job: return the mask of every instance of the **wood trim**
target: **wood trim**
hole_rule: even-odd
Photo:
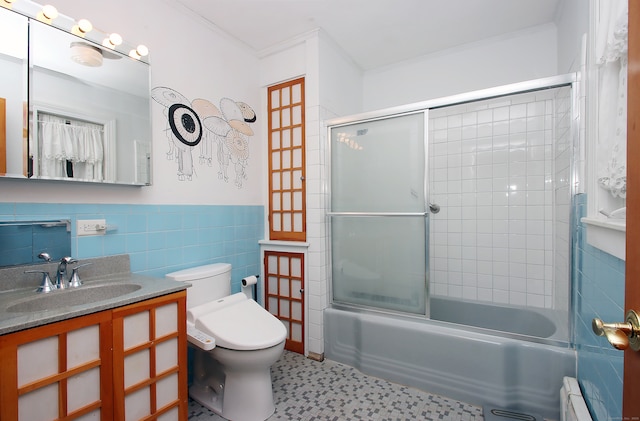
[[[113,328],[112,317],[102,322],[100,328],[100,357],[101,361],[100,374],[100,381],[101,411],[101,421],[109,421],[114,420],[113,392],[113,353]]]
[[[103,402],[110,402],[111,388],[111,383],[105,383],[109,386],[105,388],[104,377],[110,378],[111,340],[105,342],[101,341],[106,335],[111,336],[110,327],[111,314],[109,310],[12,333],[0,336],[0,403],[0,420],[13,420],[18,419],[18,398],[27,393],[52,384],[58,383],[58,416],[60,420],[73,419],[85,409],[75,411],[73,415],[68,414],[67,400],[67,379],[75,375],[97,367],[101,367],[100,400],[89,405],[97,408],[101,407]],[[58,373],[26,384],[18,387],[18,349],[20,345],[51,337],[57,337],[58,343],[58,353],[57,357],[58,367]],[[98,326],[101,343],[100,348],[100,359],[90,361],[68,370],[67,363],[67,332],[78,330],[90,326]],[[102,411],[102,420],[109,420],[113,419],[107,407],[106,414]],[[105,359],[105,351],[109,356]]]
[[[628,41],[628,62],[627,156],[627,191],[626,203],[628,211],[626,222],[626,269],[625,310],[633,309],[640,312],[640,288],[637,284],[640,277],[640,210],[640,167],[637,163],[640,158],[640,2],[633,0],[629,0]],[[632,420],[640,418],[640,399],[638,399],[640,388],[640,353],[628,349],[624,353],[623,408],[622,414],[624,419]]]
[[[292,281],[300,281],[300,287],[303,291],[305,287],[305,266],[304,253],[300,253],[269,251],[265,251],[265,308],[289,326],[288,335],[285,342],[285,349],[297,353],[304,354],[305,342],[305,307],[304,292],[299,299],[292,296]],[[299,259],[301,263],[301,273],[299,277],[292,275],[291,262],[294,259]],[[293,340],[291,329],[292,324],[301,325],[301,333],[302,341],[297,341]],[[293,302],[300,303],[301,309],[301,320],[293,319]],[[280,282],[283,278],[288,280],[288,295],[281,293]],[[273,277],[276,279],[277,284],[275,289],[278,293],[274,294],[270,293],[271,288],[270,283]],[[271,296],[277,300],[277,309],[270,308],[270,300]],[[275,257],[277,262],[275,268],[269,265],[268,260],[271,256]],[[285,258],[287,262],[287,268],[281,268],[281,258]],[[288,302],[288,307],[284,312],[281,306],[282,301]]]
[[[273,240],[294,241],[306,241],[306,154],[305,91],[305,79],[304,77],[268,87],[268,167],[269,189],[269,238]],[[292,141],[288,147],[282,144],[282,133],[291,132],[297,129],[301,130],[301,146],[294,146]],[[300,123],[293,123],[293,109],[300,107],[301,119]],[[297,103],[293,101],[293,86],[300,86],[300,99]],[[293,153],[300,150],[301,163],[299,167],[293,165]],[[299,173],[301,178],[301,188],[294,188],[294,175]],[[293,196],[297,194],[301,195],[301,204],[299,209],[295,208]],[[290,195],[291,209],[286,209],[283,205],[285,195]],[[300,216],[302,225],[300,230],[295,229],[294,219],[298,215]],[[284,230],[284,219],[291,219],[291,230]],[[274,166],[274,155],[279,156],[280,167],[276,170]],[[273,94],[278,94],[279,101],[277,107],[273,101]],[[289,156],[290,166],[283,165],[285,155]],[[289,94],[283,106],[283,93],[287,89]],[[279,187],[274,186],[274,176],[279,178]],[[278,147],[274,145],[276,135],[280,140]],[[274,127],[274,115],[277,115],[278,125]],[[274,197],[278,193],[280,198],[276,205]],[[283,121],[283,115],[288,115],[287,119]],[[281,229],[274,229],[277,225]]]
[[[176,406],[178,407],[179,421],[187,421],[188,413],[187,364],[186,309],[186,290],[174,293],[119,308],[113,310],[113,343],[114,367],[113,371],[114,379],[114,419],[125,419],[125,400],[126,396],[145,387],[149,387],[149,406],[151,414],[143,419],[155,420],[158,416]],[[124,349],[124,320],[127,316],[149,311],[149,341]],[[149,350],[149,378],[130,386],[125,389],[124,380],[124,358],[128,356],[145,350]],[[178,338],[178,344],[186,344],[178,347],[178,365],[159,373],[155,371],[156,361],[156,346],[174,338]],[[156,338],[156,308],[176,302],[178,315],[177,326],[177,332],[168,333]],[[167,376],[178,373],[178,399],[173,403],[161,408],[157,408],[156,383]]]
[[[80,373],[100,366],[102,361],[98,359],[76,367],[70,370],[66,370],[63,366],[59,366],[59,372],[56,374],[26,384],[18,388],[18,396],[20,396],[57,382],[61,382]],[[59,363],[62,359],[60,354],[63,354],[66,361],[66,352],[59,352]],[[66,399],[66,390],[64,390],[65,396]],[[62,350],[61,346],[58,350]]]
[[[124,391],[124,356],[148,348],[150,353],[150,379],[144,382],[152,391],[151,414],[147,419],[152,420],[174,408],[178,407],[179,421],[186,421],[188,413],[186,313],[186,291],[182,291],[116,309],[104,311],[0,336],[0,421],[18,420],[18,397],[45,386],[57,383],[59,389],[58,398],[59,420],[72,420],[100,408],[102,421],[125,420],[124,396],[129,392],[143,386],[135,385]],[[18,347],[23,344],[51,337],[58,337],[58,373],[17,387],[18,381]],[[67,366],[67,332],[95,325],[99,327],[100,346],[98,359],[86,362],[70,369]],[[100,369],[100,400],[68,413],[67,400],[67,378],[97,367]],[[150,342],[124,351],[124,316],[145,311],[150,311]],[[155,308],[176,302],[178,315],[177,325],[178,331],[155,338]],[[177,338],[178,347],[177,354],[178,364],[160,373],[155,373],[155,346]],[[173,374],[178,374],[178,396],[176,400],[160,408],[156,408],[155,383]]]
[[[17,384],[18,380],[17,359],[17,343],[6,336],[0,336],[0,420],[5,420],[9,421],[18,419],[18,393]]]

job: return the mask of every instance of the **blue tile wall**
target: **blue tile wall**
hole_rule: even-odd
[[[72,256],[79,259],[129,253],[132,272],[155,277],[161,277],[170,272],[199,265],[220,262],[232,263],[232,292],[240,292],[240,282],[243,277],[260,273],[260,254],[258,241],[264,238],[264,206],[172,205],[88,204],[0,203],[0,220],[70,219],[72,223]],[[108,227],[107,234],[98,236],[76,236],[76,222],[80,219],[105,219]]]
[[[591,328],[591,322],[594,317],[598,317],[605,321],[617,321],[624,316],[625,262],[589,245],[586,240],[586,229],[579,219],[586,215],[587,198],[585,194],[576,195],[574,209],[577,224],[574,248],[573,278],[574,286],[573,292],[574,314],[574,331],[578,360],[577,374],[588,406],[595,421],[622,419],[622,401],[623,353],[612,348],[604,338],[593,335]]]

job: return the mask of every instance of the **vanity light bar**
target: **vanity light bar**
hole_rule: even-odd
[[[93,27],[92,23],[86,19],[80,19],[76,21],[67,16],[59,14],[55,6],[49,4],[42,6],[30,0],[0,0],[0,7],[13,10],[18,13],[35,19],[46,24],[51,25],[71,33],[79,37],[84,38],[89,32],[96,31],[87,38],[98,43],[102,42],[102,46],[125,54],[128,49],[123,45],[123,37],[116,33],[108,34],[101,42],[100,39],[105,33]],[[140,60],[149,54],[149,50],[145,45],[140,45],[134,49],[129,50],[129,57]]]

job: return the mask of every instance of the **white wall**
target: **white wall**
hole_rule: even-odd
[[[325,120],[338,115],[352,114],[360,111],[362,92],[361,71],[322,31],[314,31],[280,49],[262,53],[262,58],[260,63],[261,79],[266,99],[266,87],[288,79],[301,76],[305,76],[306,169],[307,243],[265,244],[263,250],[282,250],[305,254],[305,278],[307,282],[305,290],[307,305],[306,312],[307,352],[318,354],[324,353],[323,318],[322,310],[328,305],[328,286],[325,219],[326,181],[326,131]]]
[[[556,22],[558,30],[558,69],[559,73],[565,73],[579,71],[582,63],[583,57],[581,57],[582,47],[582,39],[583,35],[588,33],[589,29],[589,0],[565,0],[560,3],[556,18]]]
[[[250,154],[246,168],[247,176],[241,189],[233,183],[234,169],[230,164],[228,182],[219,179],[217,166],[198,165],[198,151],[192,152],[197,169],[192,181],[178,181],[176,161],[167,159],[168,142],[165,133],[167,125],[163,112],[165,108],[152,101],[153,175],[153,186],[144,188],[85,185],[75,183],[26,181],[0,179],[3,201],[18,202],[204,204],[245,205],[263,205],[262,179],[265,169],[260,145],[265,141],[258,127],[259,122],[266,117],[261,113],[258,67],[258,59],[254,53],[173,2],[153,0],[116,0],[106,3],[77,0],[57,0],[55,4],[60,13],[79,19],[88,18],[97,29],[107,33],[119,32],[127,42],[136,45],[142,42],[149,47],[151,64],[151,87],[162,86],[172,88],[191,100],[203,98],[217,105],[222,98],[226,97],[249,104],[258,114],[258,120],[253,126],[255,134],[249,138]]]
[[[364,79],[364,96],[363,103],[365,111],[374,110],[432,99],[497,86],[555,75],[557,74],[557,33],[555,25],[549,24],[439,52],[366,73]]]

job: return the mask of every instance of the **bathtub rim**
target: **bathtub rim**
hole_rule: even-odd
[[[391,310],[374,308],[349,303],[331,302],[327,308],[365,314],[369,314],[388,317],[401,321],[406,321],[419,322],[427,324],[432,324],[443,327],[457,329],[482,335],[493,336],[515,340],[570,349],[575,349],[574,343],[569,339],[564,340],[559,338],[558,328],[550,338],[543,338],[479,327],[432,319],[424,315],[399,312]],[[557,320],[550,320],[557,326]]]

